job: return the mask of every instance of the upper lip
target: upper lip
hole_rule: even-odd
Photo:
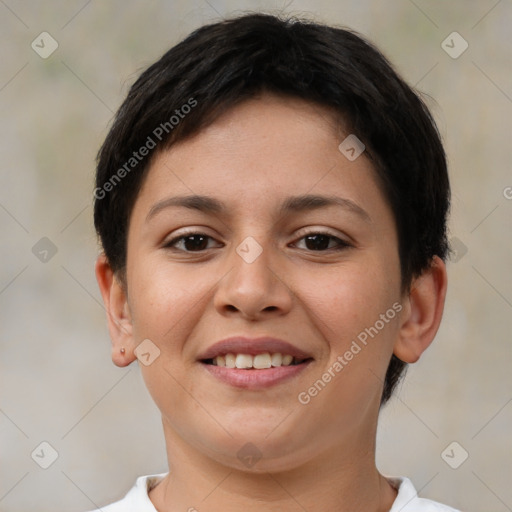
[[[272,354],[275,353],[288,354],[300,360],[311,358],[311,355],[288,342],[280,339],[265,336],[257,338],[251,338],[240,336],[234,336],[214,343],[198,356],[198,360],[205,360],[212,359],[220,355],[224,355],[229,353],[238,354],[256,355],[267,352]]]

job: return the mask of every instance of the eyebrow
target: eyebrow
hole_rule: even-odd
[[[296,212],[296,213],[315,210],[332,206],[339,206],[354,213],[367,222],[372,222],[369,214],[362,208],[354,202],[348,199],[330,195],[330,196],[306,194],[307,195],[291,196],[286,198],[279,209],[279,214],[284,215],[291,212]],[[151,208],[146,218],[147,222],[161,211],[170,207],[182,207],[207,213],[216,214],[221,214],[227,211],[226,206],[219,200],[208,196],[200,195],[190,195],[186,196],[181,196],[171,197],[158,202]]]

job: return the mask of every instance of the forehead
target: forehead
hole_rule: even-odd
[[[226,211],[239,214],[245,212],[283,212],[283,200],[291,196],[318,195],[337,195],[356,206],[373,203],[375,207],[384,202],[372,165],[363,153],[353,161],[340,151],[339,146],[350,134],[346,129],[342,120],[329,108],[294,98],[266,94],[246,101],[227,111],[213,123],[193,136],[156,155],[136,202],[136,207],[147,216],[156,205],[172,196],[194,195],[213,196],[222,202]]]

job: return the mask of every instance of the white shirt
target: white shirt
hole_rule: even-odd
[[[149,475],[138,477],[135,484],[132,488],[121,500],[90,512],[157,512],[148,495],[149,491],[159,483],[168,473],[162,473],[160,474]],[[405,477],[387,477],[387,479],[394,488],[398,490],[397,496],[389,512],[460,512],[460,511],[446,505],[426,499],[418,497],[415,489],[411,481]]]

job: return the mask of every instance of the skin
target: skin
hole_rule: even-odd
[[[434,339],[442,316],[447,281],[444,263],[435,256],[429,269],[412,283],[411,290],[402,295],[397,233],[394,218],[365,154],[350,162],[337,148],[348,134],[323,107],[295,99],[266,94],[237,105],[199,133],[156,155],[131,213],[127,249],[126,287],[115,276],[103,254],[97,259],[96,274],[108,314],[114,364],[123,367],[137,359],[134,351],[143,339],[150,339],[161,352],[151,365],[139,364],[148,390],[162,413],[170,474],[148,494],[158,511],[255,511],[389,510],[397,492],[375,468],[375,441],[379,407],[385,373],[392,353],[413,364]],[[215,342],[234,335],[279,337],[312,354],[314,361],[297,377],[261,391],[234,388],[213,378],[196,360],[199,354]],[[305,406],[298,401],[298,394],[309,389],[350,346],[359,333],[374,323],[395,303],[401,303],[402,310]],[[333,195],[352,201],[367,213],[367,219],[348,208],[339,205],[280,215],[278,209],[286,197],[304,194]],[[181,207],[162,208],[148,220],[149,211],[159,202],[173,196],[194,194],[213,196],[226,204],[227,212],[215,215]],[[235,250],[250,235],[264,251],[253,263],[246,263]],[[257,447],[262,458],[249,469],[236,455],[248,441]],[[182,239],[171,248],[164,246],[188,227],[211,238],[200,244],[197,237],[187,246]],[[319,249],[302,237],[321,231],[331,235]],[[350,244],[336,251],[338,240]]]

